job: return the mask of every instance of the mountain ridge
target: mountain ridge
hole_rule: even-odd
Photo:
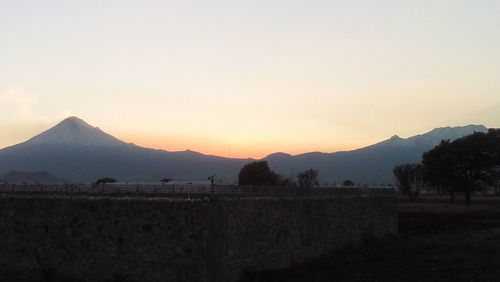
[[[380,184],[393,182],[392,169],[395,165],[405,163],[416,163],[421,161],[422,154],[437,145],[442,140],[452,140],[477,132],[486,132],[487,128],[482,125],[467,125],[460,127],[442,127],[434,129],[426,133],[406,138],[402,138],[396,135],[390,138],[374,144],[354,150],[329,153],[322,153],[314,152],[301,154],[287,158],[276,158],[272,155],[265,158],[269,163],[270,167],[280,173],[285,175],[289,175],[290,171],[301,171],[310,168],[319,169],[320,175],[326,172],[333,172],[328,175],[327,182],[334,182],[339,183],[347,179],[360,183]],[[445,133],[439,138],[438,133]]]
[[[8,172],[2,176],[0,176],[0,181],[3,181],[9,184],[60,184],[64,183],[64,180],[60,179],[45,171],[28,172],[24,171],[18,171],[14,170]]]
[[[124,142],[76,117],[71,117],[62,121],[55,126],[21,143],[0,150],[0,174],[11,170],[28,171],[46,171],[65,179],[88,182],[99,177],[114,177],[123,181],[139,181],[148,180],[155,181],[167,177],[179,179],[202,179],[215,174],[224,179],[236,179],[239,170],[244,164],[256,160],[251,158],[226,158],[188,150],[184,151],[170,151],[147,148]],[[383,183],[392,182],[392,167],[396,164],[406,162],[418,162],[421,154],[439,143],[441,138],[454,139],[478,131],[483,132],[487,130],[483,125],[469,125],[461,127],[440,127],[423,134],[402,138],[397,135],[372,145],[349,151],[342,151],[330,153],[311,152],[295,155],[279,152],[266,156],[261,160],[267,160],[272,169],[286,176],[292,176],[296,172],[311,168],[319,170],[321,180],[325,182],[340,182],[347,179],[363,183]]]

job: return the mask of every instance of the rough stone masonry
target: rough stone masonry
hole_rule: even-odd
[[[5,193],[0,195],[0,281],[155,281],[204,282],[237,281],[241,272],[284,267],[303,262],[335,249],[369,238],[376,238],[397,233],[397,200],[395,195],[383,189],[350,189],[326,194],[284,195],[220,195],[189,197],[147,197],[81,196],[30,194],[21,195]]]

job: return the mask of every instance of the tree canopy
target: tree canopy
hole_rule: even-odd
[[[342,186],[347,187],[355,186],[355,183],[353,181],[349,180],[345,180],[342,182]]]
[[[98,179],[95,183],[97,185],[102,184],[104,185],[108,183],[113,183],[117,182],[117,180],[113,178],[105,177],[103,178]]]
[[[318,176],[318,171],[313,169],[309,169],[299,173],[297,176],[299,186],[304,187],[310,187],[317,186],[319,185]]]
[[[267,161],[256,161],[243,166],[241,169],[238,176],[239,181],[239,185],[265,185],[274,186],[278,184],[280,178],[279,175],[272,171],[269,167]]]
[[[464,191],[466,195],[466,200],[469,205],[471,193],[485,184],[490,184],[499,179],[500,167],[500,129],[491,129],[486,133],[476,133],[456,140],[452,142],[447,141],[443,141],[437,146],[431,150],[423,154],[423,164],[425,167],[427,180],[432,184],[448,188],[451,193],[458,191]]]

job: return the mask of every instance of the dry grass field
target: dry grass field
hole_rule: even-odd
[[[400,198],[399,213],[399,236],[370,242],[336,251],[309,263],[282,270],[270,270],[259,273],[249,273],[241,281],[266,281],[270,282],[287,281],[305,282],[324,281],[500,281],[500,198],[475,197],[471,206],[467,206],[461,197],[454,204],[450,204],[448,197],[420,197],[417,203],[410,203],[404,198]]]

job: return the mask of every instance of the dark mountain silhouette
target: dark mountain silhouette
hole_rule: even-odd
[[[46,171],[70,181],[83,182],[90,182],[102,177],[112,177],[122,181],[158,181],[166,177],[176,179],[204,179],[215,174],[217,178],[235,180],[241,167],[254,159],[231,159],[189,151],[172,152],[146,148],[123,142],[78,118],[72,117],[63,121],[54,127],[22,143],[0,150],[0,175],[12,170],[25,171]],[[283,153],[276,153],[263,158],[269,161],[271,169],[287,176],[310,168],[318,170],[321,182],[340,182],[348,178],[359,183],[392,183],[392,167],[396,164],[420,161],[421,154],[435,146],[443,139],[453,140],[476,131],[487,131],[484,126],[469,125],[464,127],[453,127],[439,128],[425,134],[404,139],[397,136],[371,146],[352,151],[329,153],[313,152],[294,156]]]
[[[175,179],[205,179],[209,176],[215,174],[220,178],[234,178],[242,166],[250,161],[245,159],[230,159],[202,154],[190,151],[174,152],[150,149],[123,142],[75,117],[66,119],[54,127],[34,137],[23,143],[0,150],[0,174],[12,170],[28,171],[45,170],[67,180],[78,182],[88,182],[103,177],[112,177],[122,181],[158,181],[163,178],[168,177]]]
[[[9,184],[60,184],[64,183],[64,181],[44,171],[33,172],[11,171],[0,177],[0,180]]]
[[[389,183],[393,183],[392,169],[396,164],[420,162],[423,153],[436,146],[442,140],[453,140],[477,132],[486,132],[487,128],[481,125],[470,125],[461,127],[445,127],[435,129],[425,134],[419,135],[404,139],[396,135],[386,140],[376,144],[356,150],[332,153],[321,153],[317,152],[302,154],[294,156],[283,154],[273,154],[266,157],[272,169],[282,174],[288,175],[311,168],[318,169],[322,181],[339,183],[344,180],[349,179],[357,183],[378,184]]]
[[[84,121],[76,117],[69,117],[54,127],[30,139],[21,144],[25,146],[50,145],[55,145],[68,147],[76,147],[80,146],[93,147],[122,147],[130,145],[104,132],[97,127],[93,127]]]

